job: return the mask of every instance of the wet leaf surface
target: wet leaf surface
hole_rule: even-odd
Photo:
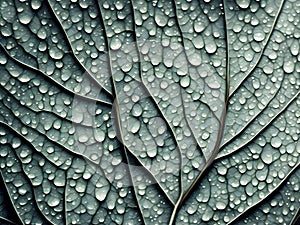
[[[299,11],[300,2],[296,0],[255,1],[249,0],[182,0],[134,1],[124,0],[45,0],[2,0],[0,4],[0,218],[1,224],[185,224],[261,224],[297,224],[299,220],[299,179],[300,147],[299,143],[300,103],[299,93],[300,77],[299,39],[300,35]]]

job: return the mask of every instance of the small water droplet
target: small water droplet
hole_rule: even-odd
[[[54,197],[51,196],[51,198],[50,196],[47,202],[50,207],[54,207],[59,205],[60,201],[58,198]]]
[[[27,11],[23,11],[23,12],[19,14],[19,19],[20,23],[24,24],[25,25],[29,24],[31,21],[33,17],[32,18],[32,14],[31,16]]]
[[[263,150],[261,156],[262,161],[266,164],[271,164],[273,160],[273,153],[271,148],[269,147],[271,146],[266,146]]]
[[[241,8],[244,9],[248,8],[250,5],[250,0],[236,0],[237,5]]]
[[[260,31],[253,31],[255,32],[253,37],[255,41],[259,42],[263,41],[265,37],[265,33],[263,31],[259,30]]]
[[[271,145],[275,148],[279,148],[281,146],[282,142],[282,140],[278,137],[273,137],[271,140]]]
[[[290,61],[285,61],[283,66],[283,70],[287,73],[292,73],[294,71],[295,67],[295,65],[293,61],[289,60]]]
[[[106,200],[105,199],[109,191],[109,187],[110,186],[106,185],[102,187],[97,187],[95,190],[95,197],[100,201]]]
[[[168,17],[165,15],[161,13],[156,13],[155,16],[155,18],[154,18],[157,25],[161,27],[165,27],[167,25],[168,21]]]
[[[210,41],[205,44],[205,50],[208,52],[206,53],[212,54],[216,52],[217,48],[217,47],[214,41]]]
[[[142,115],[143,109],[140,104],[137,103],[133,106],[132,111],[132,115],[136,117],[138,117]]]
[[[113,50],[117,50],[121,48],[122,45],[121,40],[117,37],[113,37],[113,38],[110,44],[110,48]]]
[[[180,85],[185,88],[189,86],[190,84],[190,80],[189,76],[184,76],[180,81]]]
[[[224,210],[226,208],[226,204],[224,202],[220,201],[219,200],[216,204],[216,208],[219,210]]]

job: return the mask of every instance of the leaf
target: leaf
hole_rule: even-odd
[[[33,1],[3,0],[0,4],[0,197],[0,224],[211,224],[255,224],[263,220],[269,224],[294,224],[298,223],[299,195],[299,104],[299,36],[298,1],[202,0],[198,1],[168,0],[149,1],[139,0],[83,0],[75,1],[61,0]]]

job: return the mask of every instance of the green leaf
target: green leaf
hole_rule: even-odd
[[[299,170],[300,156],[299,133],[300,101],[299,94],[300,76],[299,40],[300,28],[298,16],[300,5],[296,0],[255,1],[247,0],[201,0],[197,1],[175,0],[148,1],[144,0],[45,0],[2,0],[0,4],[0,208],[0,224],[194,224],[256,224],[262,221],[267,224],[297,224],[299,220]]]

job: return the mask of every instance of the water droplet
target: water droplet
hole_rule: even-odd
[[[180,81],[180,85],[185,88],[189,86],[190,84],[190,80],[189,76],[184,76]]]
[[[117,50],[121,48],[122,44],[121,40],[117,37],[113,37],[113,38],[110,44],[110,48],[113,50]]]
[[[82,181],[77,181],[75,188],[76,191],[80,193],[84,193],[86,189],[86,184]]]
[[[105,132],[100,129],[97,129],[95,132],[95,140],[101,143],[102,142],[105,140]]]
[[[197,205],[193,204],[190,206],[189,206],[187,210],[188,214],[192,215],[193,214],[197,211],[198,207]]]
[[[143,110],[140,104],[137,103],[133,106],[132,111],[132,115],[136,117],[138,117],[142,115]]]
[[[165,15],[161,13],[156,13],[155,16],[155,21],[157,25],[161,27],[165,27],[167,25],[168,21],[168,17]]]
[[[160,83],[160,88],[165,89],[168,87],[168,82],[164,80]]]
[[[87,135],[82,134],[82,135],[79,136],[78,141],[82,143],[84,143],[88,141],[89,140],[89,136]]]
[[[293,61],[289,60],[290,61],[285,61],[283,66],[283,70],[287,73],[292,73],[294,71],[295,67],[295,65]]]
[[[271,145],[275,148],[279,148],[281,146],[282,142],[282,140],[278,137],[273,137],[271,140]]]
[[[259,42],[263,41],[265,37],[265,33],[263,31],[259,30],[260,31],[254,31],[254,36],[253,37],[255,41]]]
[[[236,0],[237,5],[241,8],[244,9],[248,8],[250,5],[250,0]]]
[[[263,71],[267,74],[272,74],[273,72],[273,67],[269,66],[265,66],[263,69]]]
[[[195,48],[200,49],[202,49],[204,46],[204,42],[202,36],[199,35],[197,36],[196,37],[192,39],[193,45],[194,43]]]
[[[217,81],[215,77],[210,77],[206,79],[207,84],[210,88],[215,89],[219,89],[221,86],[219,82]]]
[[[58,198],[54,197],[51,196],[51,198],[50,196],[47,202],[50,207],[54,207],[59,205],[60,201]]]
[[[202,216],[202,220],[206,222],[208,222],[212,218],[214,213],[212,209],[209,207],[208,207],[205,212]]]
[[[20,15],[19,13],[19,19],[20,23],[24,24],[25,25],[29,24],[31,21],[33,17],[32,18],[32,14],[31,16],[27,11],[23,11]]]
[[[261,156],[262,161],[266,164],[271,164],[273,160],[273,153],[271,148],[269,147],[271,146],[266,146],[263,150]]]
[[[37,36],[41,39],[46,39],[47,35],[46,30],[43,28],[42,28],[37,32]]]
[[[260,82],[257,80],[253,80],[252,84],[254,89],[259,89],[260,85]]]
[[[40,8],[41,6],[41,1],[37,0],[32,0],[31,3],[31,5],[32,9],[36,10]]]
[[[224,166],[221,166],[217,167],[217,170],[219,174],[224,176],[224,174],[225,176],[227,172],[227,168]]]
[[[219,210],[224,210],[226,208],[226,204],[224,202],[220,201],[216,203],[216,208]]]
[[[195,32],[199,33],[203,31],[206,27],[206,24],[200,20],[202,19],[200,17],[194,24],[194,28]]]
[[[12,147],[15,149],[21,146],[21,140],[18,138],[14,138],[12,142]]]
[[[130,131],[134,134],[138,132],[140,128],[141,124],[139,120],[129,120],[128,123],[128,127]]]
[[[106,185],[102,187],[96,187],[95,192],[95,197],[100,201],[106,200],[105,199],[109,191],[109,187],[110,186]]]
[[[292,55],[295,56],[299,55],[299,47],[300,49],[299,45],[299,41],[297,40],[293,41],[293,42],[290,48],[291,50]]]
[[[60,50],[56,48],[54,48],[56,49],[52,48],[49,50],[49,54],[51,58],[58,60],[62,58],[63,56],[63,52]]]
[[[206,53],[212,54],[216,52],[217,48],[217,47],[214,41],[210,41],[205,44],[205,50],[208,52]]]
[[[156,156],[157,154],[157,150],[156,146],[148,146],[147,149],[147,155],[152,158]]]
[[[22,187],[18,189],[18,193],[21,195],[25,195],[27,192],[28,191],[24,188]]]

